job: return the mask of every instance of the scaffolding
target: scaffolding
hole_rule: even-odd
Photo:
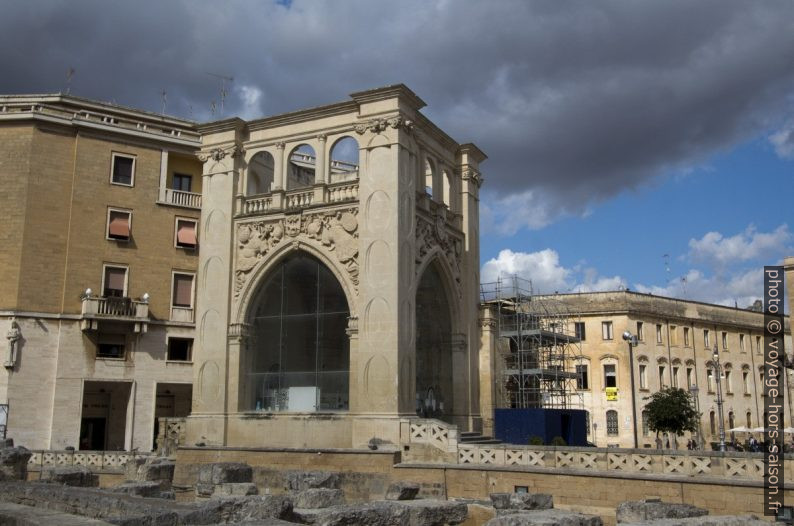
[[[509,279],[481,284],[481,300],[484,306],[490,310],[496,322],[496,367],[494,379],[496,383],[496,408],[531,408],[582,409],[584,405],[582,393],[577,390],[577,380],[582,381],[578,374],[585,374],[586,369],[576,367],[584,364],[579,337],[575,335],[575,318],[561,302],[549,297],[533,296],[531,282],[512,275]]]

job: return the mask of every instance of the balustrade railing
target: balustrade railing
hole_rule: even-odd
[[[358,182],[353,183],[339,184],[328,187],[328,202],[333,203],[359,199],[358,198]]]
[[[190,208],[199,209],[201,208],[201,194],[197,193],[189,192],[166,188],[164,194],[164,202],[168,204]]]
[[[314,190],[304,191],[290,192],[285,195],[285,208],[288,209],[303,208],[313,204]]]
[[[325,204],[333,204],[354,201],[358,200],[358,180],[354,179],[350,181],[337,182],[324,186],[320,185],[283,192],[275,192],[243,197],[239,209],[241,213],[247,215],[268,213],[273,211],[294,210]]]
[[[263,197],[255,196],[248,198],[244,201],[243,208],[243,212],[247,214],[270,212],[273,204],[272,196],[268,195]]]
[[[126,465],[132,458],[142,456],[149,456],[145,453],[121,451],[108,451],[32,450],[28,463],[28,470],[37,471],[45,468],[67,466],[84,466],[99,471],[123,472]]]
[[[82,299],[82,307],[81,312],[84,317],[133,318],[148,319],[148,302],[136,300],[125,297],[107,297],[87,296]]]

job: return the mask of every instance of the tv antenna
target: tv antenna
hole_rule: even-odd
[[[74,68],[70,67],[69,67],[66,74],[66,95],[69,95],[71,90],[71,81],[73,77],[76,72]]]
[[[215,73],[207,72],[207,74],[216,78],[220,79],[221,83],[220,90],[220,113],[222,117],[224,110],[224,105],[225,99],[228,93],[226,86],[227,81],[230,83],[234,81],[233,77],[223,75]]]

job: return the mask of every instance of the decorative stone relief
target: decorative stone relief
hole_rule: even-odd
[[[417,216],[416,237],[416,256],[415,260],[417,269],[422,264],[432,249],[436,247],[440,248],[452,272],[458,296],[461,297],[461,267],[462,241],[456,236],[450,234],[446,226],[445,218],[441,215],[435,215],[432,222],[421,216]]]
[[[394,129],[402,128],[410,132],[414,127],[414,122],[401,116],[394,116],[396,117],[384,118],[378,118],[356,125],[354,129],[360,135],[368,131],[378,134],[390,127]]]
[[[359,284],[358,249],[358,229],[357,208],[302,215],[300,214],[290,215],[283,219],[242,224],[238,226],[236,238],[236,259],[234,296],[238,297],[249,277],[251,272],[265,255],[282,242],[291,242],[297,247],[299,238],[309,238],[319,242],[336,256],[337,260],[345,267],[354,285]]]
[[[244,153],[244,150],[238,145],[231,145],[223,148],[219,147],[213,149],[209,151],[199,152],[197,155],[200,161],[205,162],[211,159],[217,162],[222,161],[227,156],[234,158]]]
[[[12,318],[11,327],[7,333],[6,338],[8,342],[6,360],[4,364],[6,368],[11,369],[16,365],[20,342],[22,338],[21,331],[16,319]]]
[[[467,169],[462,172],[461,177],[464,181],[471,181],[475,184],[477,188],[480,188],[484,180],[480,172],[472,169]]]

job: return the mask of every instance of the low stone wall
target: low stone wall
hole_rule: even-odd
[[[82,451],[60,450],[31,450],[31,456],[28,462],[28,471],[35,471],[49,467],[72,466],[84,466],[89,468],[93,471],[113,473],[114,472],[123,473],[127,462],[134,457],[145,457],[151,455],[136,452],[116,451]]]

